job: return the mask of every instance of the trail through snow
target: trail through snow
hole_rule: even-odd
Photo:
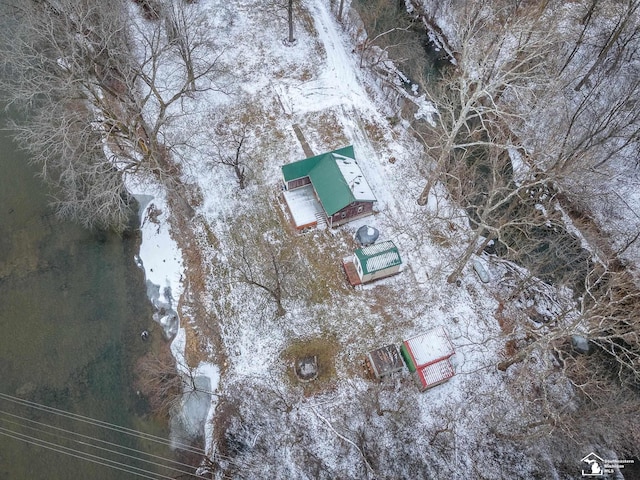
[[[284,87],[281,91],[290,114],[301,115],[309,112],[323,110],[333,107],[338,107],[339,115],[346,135],[354,146],[356,158],[368,181],[374,187],[379,209],[391,209],[393,214],[397,214],[399,208],[389,190],[390,182],[374,148],[363,126],[365,119],[370,119],[373,125],[387,123],[367,93],[353,54],[349,53],[344,34],[338,30],[338,25],[322,0],[314,0],[307,5],[313,17],[319,40],[322,44],[326,53],[325,63],[318,78],[293,86]]]
[[[353,67],[353,60],[347,52],[342,36],[338,31],[335,23],[324,2],[314,0],[308,4],[308,8],[313,17],[315,26],[320,40],[326,53],[326,61],[318,78],[295,85],[286,86],[283,91],[291,110],[290,114],[303,114],[307,112],[318,111],[341,105],[347,105],[375,112],[375,109],[358,79],[356,71]]]

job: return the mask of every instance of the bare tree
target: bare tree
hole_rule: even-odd
[[[288,34],[288,42],[291,43],[295,42],[294,33],[293,14],[294,4],[294,0],[287,0],[287,12]]]
[[[571,83],[565,76],[576,76],[576,71],[565,72],[558,88],[550,89],[531,113],[539,120],[534,129],[529,123],[516,127],[520,136],[527,139],[527,149],[536,152],[534,159],[537,168],[554,177],[560,188],[575,202],[586,204],[610,190],[609,183],[612,173],[610,166],[632,170],[637,163],[637,152],[640,147],[640,84],[637,67],[631,64],[622,66],[615,74],[598,71],[591,74],[589,86],[576,93],[573,88],[561,87]],[[544,106],[552,101],[557,107],[551,115]]]
[[[572,274],[584,280],[578,301],[565,296],[563,301],[551,300],[557,305],[544,320],[537,319],[533,322],[522,322],[512,335],[520,346],[517,353],[501,362],[497,368],[504,370],[536,353],[540,356],[551,354],[555,360],[571,377],[574,373],[572,369],[577,365],[570,341],[572,336],[578,336],[588,340],[591,350],[600,354],[589,358],[594,374],[598,375],[605,368],[622,383],[634,384],[640,381],[640,350],[638,341],[640,337],[640,320],[636,312],[640,296],[640,291],[631,275],[617,266],[616,262],[604,262],[598,261],[592,267],[584,278],[579,271]],[[527,280],[528,286],[521,289],[519,294],[531,298],[541,294],[540,284]],[[586,392],[595,385],[586,381],[583,386]],[[557,292],[553,292],[546,297],[561,299]],[[600,363],[605,356],[609,362]],[[585,371],[579,375],[584,377]]]
[[[457,82],[455,88],[445,83],[444,90],[437,95],[439,124],[428,126],[424,138],[429,150],[438,155],[435,167],[422,194],[428,196],[435,182],[441,182],[446,188],[452,200],[466,210],[472,234],[465,250],[458,259],[447,281],[455,282],[474,251],[481,251],[491,242],[497,242],[506,249],[504,256],[520,261],[524,250],[531,247],[528,240],[535,229],[548,229],[563,225],[560,216],[554,207],[554,192],[550,179],[528,166],[526,153],[511,143],[510,135],[500,130],[500,122],[495,116],[487,114],[481,103],[474,108],[468,103],[468,116],[464,119],[460,118],[458,101],[462,95]],[[513,167],[512,155],[522,158],[516,172]],[[445,145],[432,142],[431,138],[441,139]],[[500,115],[514,116],[505,109]],[[452,129],[444,129],[441,125],[449,125]],[[467,90],[468,95],[475,96],[474,92]]]
[[[198,383],[198,371],[183,358],[175,359],[167,346],[163,345],[158,349],[149,352],[139,360],[136,368],[137,372],[137,386],[140,393],[146,397],[153,411],[159,415],[168,416],[173,408],[184,399],[184,395],[198,394],[215,395],[215,393],[203,388]]]
[[[408,15],[405,9],[395,2],[388,0],[377,0],[373,2],[360,3],[356,2],[356,8],[364,26],[364,31],[359,32],[360,41],[356,47],[360,57],[360,67],[375,67],[392,57],[394,64],[402,66],[406,65],[408,69],[412,71],[413,63],[420,62],[424,59],[416,60],[416,55],[420,56],[422,48],[416,33],[411,31],[414,19]]]
[[[640,119],[638,112],[640,86],[636,59],[640,40],[640,22],[637,13],[640,6],[636,0],[620,2],[580,2],[582,7],[569,12],[562,24],[571,28],[556,28],[553,23],[549,25],[553,35],[564,41],[558,45],[558,55],[546,57],[545,67],[548,78],[544,89],[537,90],[523,118],[536,119],[523,122],[511,122],[508,128],[522,139],[522,143],[529,152],[536,167],[554,176],[564,190],[578,193],[574,198],[579,197],[590,183],[601,182],[599,175],[610,175],[606,168],[610,162],[635,165],[640,137]]]
[[[3,32],[2,52],[8,75],[3,75],[2,86],[10,105],[23,109],[28,115],[26,122],[16,126],[21,141],[41,167],[43,177],[57,188],[59,212],[88,226],[109,227],[119,231],[126,228],[131,205],[122,184],[126,176],[141,170],[168,180],[178,172],[170,157],[171,141],[165,134],[165,127],[175,115],[181,115],[181,100],[195,92],[218,87],[212,78],[221,73],[220,53],[213,50],[213,43],[198,36],[206,31],[184,22],[174,22],[171,42],[161,21],[131,17],[125,1],[119,0],[107,4],[70,0],[44,0],[40,2],[12,2],[8,8],[14,18]],[[183,70],[173,68],[171,76],[161,72],[162,68],[175,62],[184,64]],[[188,54],[187,60],[175,54],[175,44],[183,45],[177,50]],[[188,20],[187,12],[181,16],[175,11],[179,19]]]
[[[442,182],[453,194],[454,199],[471,213],[470,223],[476,228],[475,242],[484,236],[487,242],[496,238],[498,222],[496,216],[506,204],[501,197],[511,191],[522,199],[527,190],[543,188],[552,196],[558,191],[580,202],[586,191],[598,191],[592,183],[601,181],[609,161],[634,163],[640,139],[639,95],[640,85],[637,69],[632,63],[612,62],[608,70],[576,65],[551,53],[557,50],[566,51],[568,56],[589,57],[587,46],[578,46],[586,35],[584,28],[575,31],[576,48],[571,52],[562,46],[561,37],[571,45],[571,40],[556,29],[549,13],[544,10],[491,8],[486,4],[479,9],[471,8],[461,14],[457,71],[448,73],[436,87],[425,86],[427,96],[437,108],[436,125],[422,124],[416,128],[426,147],[433,169],[417,202],[424,206],[435,182]],[[611,51],[621,58],[632,56],[639,38],[635,31],[638,22],[626,15],[636,7],[634,1],[612,7],[613,22],[620,26],[626,21],[626,26]],[[484,162],[485,174],[479,171],[477,157],[505,155],[507,150],[520,152],[521,168],[526,174],[510,185],[509,162]],[[501,230],[510,236],[516,223],[539,229],[544,218],[530,208],[517,207]],[[589,35],[595,37],[594,30],[608,22],[593,20],[595,5],[587,5],[584,21],[590,22]],[[576,94],[573,88],[566,88],[579,76],[589,77],[589,87]],[[474,250],[473,240],[449,280],[454,280],[461,267]],[[562,220],[549,218],[552,208],[546,208],[546,220],[561,228]],[[489,176],[491,181],[477,187],[478,176]],[[502,172],[503,179],[495,177],[495,171]],[[492,201],[501,207],[493,211]],[[492,198],[491,190],[498,194]]]
[[[562,443],[583,445],[590,442],[623,452],[633,451],[638,440],[636,433],[637,416],[630,412],[636,411],[640,402],[636,389],[640,375],[640,352],[638,341],[640,334],[640,322],[636,313],[640,294],[634,279],[614,262],[596,262],[586,276],[579,275],[585,282],[578,298],[568,292],[560,293],[552,286],[526,279],[526,285],[504,300],[505,315],[513,320],[513,329],[506,335],[511,346],[498,366],[499,370],[509,370],[507,385],[521,412],[521,421],[512,423],[510,429],[501,429],[501,435],[512,440],[540,442],[550,438],[554,439],[550,448],[559,448]],[[538,317],[522,310],[522,304],[532,304],[539,310],[544,310],[544,317]],[[625,432],[635,432],[629,435],[620,435],[613,426],[625,424]]]
[[[458,168],[450,168],[447,174],[447,185],[453,189],[455,199],[466,209],[470,225],[474,231],[464,252],[456,261],[454,269],[447,278],[448,283],[455,282],[473,253],[482,251],[491,242],[497,243],[503,257],[518,261],[529,260],[524,258],[527,251],[541,248],[539,234],[535,234],[535,230],[547,232],[562,228],[563,222],[560,214],[556,211],[553,193],[544,177],[532,176],[517,184],[509,172],[510,159],[507,153],[495,147],[478,151],[464,149],[462,155],[453,155]],[[549,263],[546,259],[536,258],[538,267]],[[554,255],[555,251],[547,249],[548,255]]]
[[[425,186],[417,201],[419,205],[426,205],[434,185],[439,182],[446,187],[455,202],[466,210],[473,233],[467,247],[457,261],[447,281],[455,282],[472,254],[477,250],[481,251],[489,242],[496,241],[509,250],[515,245],[522,247],[522,239],[529,237],[530,231],[557,222],[552,209],[543,206],[551,200],[550,180],[531,167],[526,151],[520,147],[518,138],[508,127],[526,122],[528,105],[535,100],[538,89],[542,90],[549,81],[546,77],[545,67],[547,60],[557,46],[557,39],[550,35],[548,26],[542,20],[539,13],[511,17],[501,10],[494,11],[481,5],[465,10],[458,27],[460,49],[456,55],[457,68],[446,70],[438,83],[421,82],[427,98],[436,108],[434,122],[420,121],[415,123],[415,131],[425,145],[432,168]],[[510,152],[522,159],[515,173]],[[510,251],[511,257],[518,253]]]
[[[285,315],[286,311],[283,305],[283,299],[286,292],[286,280],[292,272],[292,264],[291,259],[286,258],[284,251],[276,246],[266,242],[259,249],[254,241],[245,239],[239,241],[239,249],[236,254],[236,265],[239,281],[257,288],[268,294],[276,305],[276,316],[281,317]]]
[[[227,166],[233,169],[238,185],[241,190],[245,188],[248,178],[248,167],[246,163],[247,158],[250,158],[246,152],[251,135],[251,128],[250,121],[246,116],[240,119],[239,123],[231,124],[232,119],[226,118],[217,124],[214,129],[217,138],[213,141],[215,150],[213,162],[218,164]]]
[[[172,4],[165,26],[160,22],[153,22],[149,25],[138,22],[132,22],[133,36],[142,41],[138,55],[140,59],[133,67],[133,71],[126,77],[133,80],[126,89],[128,95],[122,99],[132,113],[127,117],[137,117],[138,122],[135,126],[142,136],[141,141],[143,157],[152,163],[154,167],[162,171],[169,169],[167,154],[167,148],[171,146],[164,130],[175,116],[185,115],[181,105],[184,99],[198,92],[210,90],[225,91],[218,78],[226,72],[221,60],[222,52],[214,50],[211,31],[195,20],[188,4],[180,2],[178,7]],[[177,60],[184,68],[169,75],[160,71],[165,67]]]
[[[344,7],[344,0],[339,0],[339,4],[337,14],[337,20],[340,22],[342,22],[343,11]]]
[[[122,2],[114,2],[108,11],[103,6],[62,0],[37,2],[14,2],[5,7],[13,18],[4,24],[1,50],[7,72],[2,77],[2,89],[10,105],[24,109],[28,121],[13,125],[23,146],[31,153],[33,161],[40,165],[43,178],[53,186],[59,214],[75,220],[87,226],[110,227],[120,232],[127,227],[131,213],[130,202],[122,183],[122,172],[105,147],[101,131],[108,114],[94,109],[95,102],[104,96],[98,72],[115,72],[119,64],[129,62],[123,54],[126,49],[127,23],[122,20]]]
[[[285,40],[288,44],[292,44],[296,41],[294,33],[295,11],[301,7],[301,3],[300,0],[270,0],[266,5],[266,9],[270,12],[277,18],[283,19],[287,22],[288,34],[287,38]]]
[[[468,12],[459,31],[461,48],[458,54],[458,66],[455,72],[448,72],[436,91],[424,84],[425,92],[438,111],[435,125],[423,123],[424,133],[420,133],[433,163],[433,168],[425,187],[417,200],[419,205],[426,205],[433,184],[441,180],[452,160],[454,150],[480,147],[501,147],[505,149],[518,146],[505,126],[524,121],[522,104],[530,101],[533,92],[531,84],[542,90],[548,81],[544,68],[546,59],[555,50],[557,40],[550,35],[548,26],[543,25],[539,18],[516,17],[497,24],[493,14],[488,14],[479,7]]]
[[[216,51],[212,36],[213,26],[207,21],[207,17],[197,10],[196,6],[184,1],[178,2],[172,1],[165,7],[164,18],[168,43],[174,47],[185,70],[185,75],[189,91],[193,93],[198,91],[197,80],[207,76],[215,69],[220,68],[219,64],[210,58],[211,53]],[[216,52],[213,56],[219,56],[222,52]]]
[[[570,53],[567,57],[560,71],[561,74],[564,70],[571,62],[584,42],[587,32],[591,26],[594,15],[599,2],[596,0],[591,0],[586,12],[580,20],[582,27],[578,36],[573,45],[572,51]]]
[[[137,386],[139,391],[147,400],[152,410],[158,415],[167,416],[182,394],[184,385],[183,380],[177,369],[176,361],[172,356],[168,349],[164,348],[157,353],[153,352],[148,353],[140,359],[137,365]]]
[[[601,65],[608,57],[609,53],[624,34],[630,27],[631,31],[630,38],[636,37],[640,24],[637,20],[637,14],[640,7],[640,1],[636,0],[628,0],[625,5],[621,5],[615,23],[604,44],[601,48],[595,61],[575,87],[576,91],[580,90],[589,80],[591,76]],[[620,49],[615,57],[615,63],[619,62],[621,57],[620,52],[625,49]],[[591,16],[591,8],[588,15]],[[625,43],[630,41],[628,38]]]
[[[294,279],[298,271],[295,263],[298,257],[294,247],[295,240],[289,237],[283,232],[281,223],[268,203],[256,203],[250,209],[236,216],[230,223],[228,259],[230,281],[237,285],[246,285],[251,290],[262,293],[266,300],[275,305],[275,315],[280,318],[286,314],[284,303],[288,296],[298,295],[298,288]],[[305,296],[300,291],[300,297]]]

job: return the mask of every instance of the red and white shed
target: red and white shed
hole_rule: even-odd
[[[450,340],[444,327],[440,326],[429,331],[411,338],[403,342],[401,349],[401,354],[410,371],[415,372],[422,391],[446,381],[454,375],[454,371],[449,359],[455,352],[453,345]]]

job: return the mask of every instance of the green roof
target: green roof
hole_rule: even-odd
[[[327,215],[332,215],[357,200],[370,201],[375,201],[373,194],[356,163],[353,146],[349,146],[282,166],[283,177],[285,182],[308,176]]]
[[[363,269],[363,274],[368,274],[388,268],[401,265],[402,261],[398,249],[392,241],[387,241],[372,245],[354,251]]]
[[[416,371],[416,367],[413,361],[413,359],[405,344],[402,344],[400,351],[403,358],[410,372],[412,373]]]
[[[308,176],[310,171],[314,168],[325,154],[287,164],[282,166],[282,171],[285,182]]]
[[[344,180],[338,167],[335,161],[325,157],[309,174],[313,186],[324,209],[328,215],[332,215],[339,211],[356,200],[349,187]]]

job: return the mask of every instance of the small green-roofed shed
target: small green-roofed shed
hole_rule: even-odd
[[[364,283],[380,278],[392,275],[398,272],[402,264],[402,260],[398,249],[392,241],[386,241],[359,249],[354,252],[354,264],[363,284]]]

